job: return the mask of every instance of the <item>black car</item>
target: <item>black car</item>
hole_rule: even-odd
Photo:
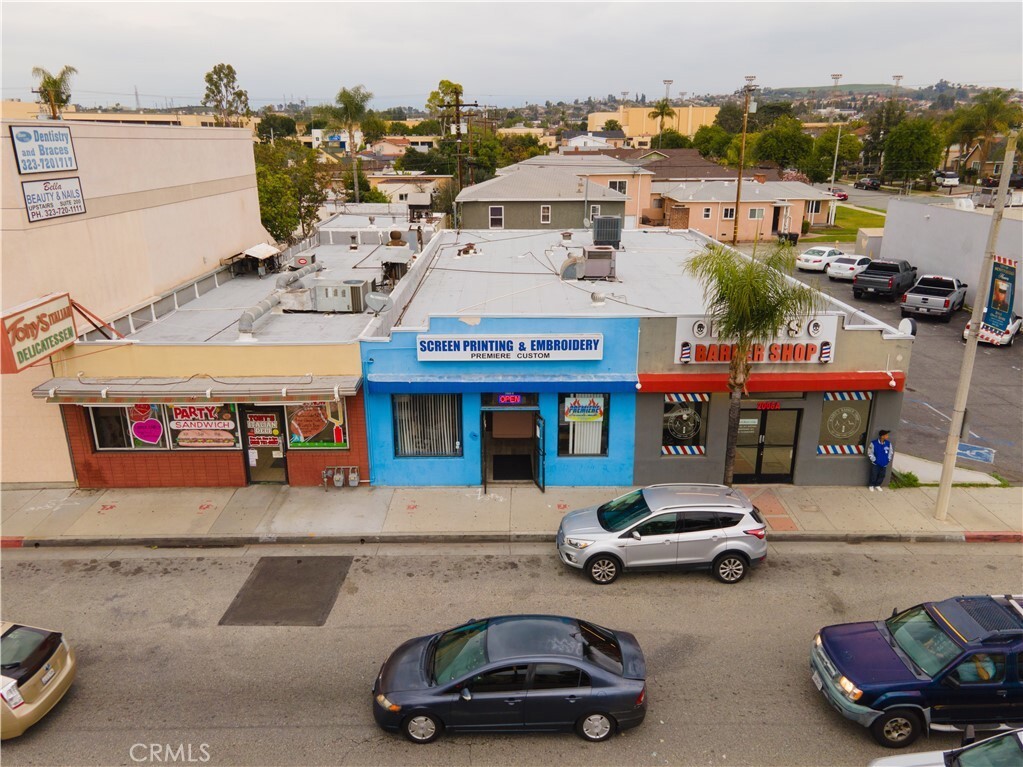
[[[583,739],[594,742],[606,740],[616,731],[640,725],[646,713],[645,660],[636,638],[628,632],[614,631],[579,619],[542,615],[511,615],[471,621],[441,633],[409,640],[397,648],[383,664],[373,687],[373,715],[382,729],[401,732],[414,743],[432,743],[444,730],[522,732],[575,730]]]
[[[853,185],[855,189],[875,190],[879,190],[881,186],[881,181],[876,178],[860,178]]]

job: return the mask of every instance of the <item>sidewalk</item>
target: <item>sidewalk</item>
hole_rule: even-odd
[[[274,485],[256,485],[240,488],[181,488],[92,490],[58,489],[10,490],[1,491],[3,547],[140,545],[166,547],[199,546],[237,546],[264,543],[360,543],[553,541],[561,517],[571,510],[605,501],[631,489],[627,487],[552,487],[542,494],[534,485],[492,486],[487,494],[477,487],[413,488],[302,488]],[[946,520],[933,518],[937,487],[868,492],[866,487],[811,487],[755,485],[742,487],[764,514],[773,541],[1023,541],[1023,489],[1016,487],[954,487]],[[957,470],[956,482],[970,482],[976,479]]]

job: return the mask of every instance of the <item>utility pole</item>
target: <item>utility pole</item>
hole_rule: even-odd
[[[744,162],[746,138],[750,100],[750,96],[755,87],[754,83],[756,76],[745,75],[746,84],[743,88],[744,96],[744,102],[742,135],[740,147],[739,166],[737,177],[737,187],[734,213],[733,234],[731,244],[736,246],[738,238],[739,218],[741,198],[742,179],[744,167]]]
[[[900,83],[904,76],[900,74],[897,74],[892,76],[895,86],[894,84],[893,98],[897,101],[898,96],[898,92],[900,85]]]
[[[834,188],[837,169],[837,164],[842,126],[839,122],[836,141],[833,165],[831,177],[831,188]],[[829,224],[834,224],[837,211],[837,199],[834,199],[829,209]],[[835,91],[837,95],[839,81],[843,74],[831,74],[834,84]],[[834,115],[834,110],[832,110],[832,122]]]
[[[665,86],[665,107],[670,106],[670,87],[673,82],[671,79],[664,79],[663,82]],[[658,147],[660,149],[663,142],[663,133],[664,127],[663,116],[661,122],[661,132],[659,135]]]
[[[935,519],[940,521],[946,518],[949,504],[959,440],[961,436],[978,343],[978,336],[990,290],[995,252],[997,248],[997,241],[1004,210],[1008,197],[1008,184],[1015,153],[1015,148],[1020,131],[1017,127],[1009,132],[995,204],[989,229],[989,233],[974,301],[966,347],[962,364],[946,446],[935,510]]]
[[[461,102],[461,90],[456,91],[453,104],[441,104],[441,108],[454,108],[455,112],[456,140],[457,191],[461,191],[463,186],[462,149],[461,114],[462,107],[477,107],[481,106],[477,102],[467,103]]]

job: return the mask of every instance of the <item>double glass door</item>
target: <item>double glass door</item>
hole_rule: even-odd
[[[734,481],[744,483],[786,483],[792,481],[795,451],[801,412],[797,410],[744,410],[740,410],[740,416],[734,473]]]

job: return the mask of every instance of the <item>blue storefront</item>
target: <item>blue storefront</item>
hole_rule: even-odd
[[[387,486],[469,486],[532,481],[539,486],[629,485],[633,477],[639,320],[635,318],[589,317],[443,317],[431,317],[428,330],[394,329],[388,338],[364,339],[361,345],[372,484]]]

